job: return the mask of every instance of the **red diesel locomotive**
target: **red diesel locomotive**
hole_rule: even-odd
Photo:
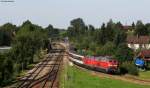
[[[70,59],[70,60],[76,64],[81,65],[85,67],[91,68],[95,70],[106,72],[106,73],[117,72],[119,63],[118,62],[118,61],[114,59],[110,56],[102,56],[96,57],[92,56],[86,57],[88,56],[83,56],[72,53],[69,53]]]
[[[110,56],[101,56],[97,57],[84,57],[83,60],[84,64],[95,68],[99,70],[107,72],[107,73],[112,72],[116,72],[118,69],[118,61],[114,59]]]

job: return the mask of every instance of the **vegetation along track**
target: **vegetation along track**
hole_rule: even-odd
[[[63,58],[63,51],[62,53],[58,53],[57,52],[53,53],[49,54],[50,55],[46,58],[47,59],[41,62],[41,63],[37,65],[30,75],[25,78],[20,84],[17,88],[52,88],[56,78],[57,74],[57,73],[59,69],[60,64]],[[44,69],[48,70],[47,71],[46,73],[45,71],[45,74],[44,73]],[[45,75],[40,76],[42,74],[43,74]]]

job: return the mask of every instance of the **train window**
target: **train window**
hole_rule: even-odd
[[[102,58],[100,55],[99,57],[95,57],[96,60],[101,60]]]
[[[116,59],[115,61],[114,59],[114,63],[117,63]]]
[[[107,61],[109,59],[107,57],[103,57],[102,59],[103,61]]]
[[[111,63],[112,63],[112,60],[108,61]]]

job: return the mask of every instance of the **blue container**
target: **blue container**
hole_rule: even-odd
[[[142,67],[145,65],[145,61],[144,60],[140,58],[136,58],[135,61],[135,65]]]

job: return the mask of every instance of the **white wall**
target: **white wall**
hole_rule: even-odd
[[[136,50],[140,48],[141,47],[144,49],[150,49],[150,44],[140,44],[142,45],[138,44],[128,44],[128,47],[134,50]]]

